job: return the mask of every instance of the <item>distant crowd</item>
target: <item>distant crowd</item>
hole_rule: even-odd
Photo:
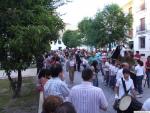
[[[93,52],[89,52],[85,50],[73,49],[67,49],[62,51],[52,51],[44,55],[40,55],[37,59],[37,73],[39,81],[38,86],[38,91],[43,91],[44,95],[43,113],[100,113],[100,109],[106,111],[110,105],[108,105],[108,102],[103,91],[100,87],[100,83],[99,78],[101,76],[103,84],[111,88],[114,92],[114,102],[113,107],[117,113],[132,113],[136,110],[141,110],[146,111],[150,110],[150,97],[143,103],[139,102],[137,98],[142,98],[144,93],[143,88],[143,81],[144,83],[144,87],[146,86],[150,89],[150,56],[147,57],[147,61],[144,63],[141,59],[140,53],[137,51],[133,57],[134,64],[130,64],[130,62],[124,60],[121,63],[120,59],[116,59],[112,58],[112,56],[116,51],[103,51],[97,50]],[[80,85],[75,85],[74,77],[76,71],[81,72],[81,74],[83,81]],[[69,72],[69,84],[66,84],[65,80],[64,71]],[[122,50],[120,53],[120,58],[126,57]],[[122,102],[127,102],[128,106]],[[128,103],[130,99],[132,102]],[[71,88],[67,86],[71,86]]]

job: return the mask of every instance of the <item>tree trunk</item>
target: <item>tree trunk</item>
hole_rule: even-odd
[[[22,70],[18,69],[18,78],[17,85],[16,96],[19,97],[20,95],[22,83],[22,76],[21,71]]]
[[[10,72],[5,73],[7,74],[9,82],[10,82],[10,86],[12,90],[13,94],[13,99],[15,96],[16,85],[15,80],[12,79],[10,75]]]
[[[13,94],[13,98],[16,98],[20,96],[21,89],[22,83],[22,77],[21,70],[18,70],[18,79],[16,80],[17,79],[12,79],[10,75],[10,73],[7,73],[8,78],[10,82],[10,87],[12,88]]]

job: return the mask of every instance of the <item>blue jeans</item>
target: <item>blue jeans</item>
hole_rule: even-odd
[[[150,71],[148,71],[146,72],[147,76],[147,82],[149,89],[150,87]]]
[[[137,89],[140,95],[141,94],[143,93],[142,84],[143,76],[137,76],[136,79],[136,83]]]
[[[100,70],[101,72],[104,77],[104,71],[101,63],[99,64]]]
[[[115,87],[116,80],[116,76],[110,76],[110,79],[109,86],[114,87]]]
[[[99,87],[98,86],[98,75],[97,77],[98,73],[96,73],[95,78],[93,80],[93,86]]]

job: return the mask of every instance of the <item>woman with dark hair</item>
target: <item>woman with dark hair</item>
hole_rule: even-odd
[[[43,104],[43,112],[41,113],[55,113],[57,107],[59,107],[63,102],[63,101],[60,97],[56,96],[48,96],[45,100]]]
[[[76,111],[72,103],[68,102],[65,102],[62,104],[57,108],[55,113],[76,113]]]
[[[94,60],[91,65],[91,69],[93,72],[93,85],[97,87],[98,87],[98,62],[95,60]]]
[[[38,83],[38,91],[43,91],[44,90],[44,86],[46,83],[51,77],[51,70],[49,69],[42,69],[39,74],[38,77],[39,80],[38,81],[39,85]]]

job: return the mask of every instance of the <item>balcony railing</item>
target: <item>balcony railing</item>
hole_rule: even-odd
[[[144,34],[148,31],[147,30],[146,26],[141,27],[143,26],[137,26],[136,31],[136,33],[140,34]]]

